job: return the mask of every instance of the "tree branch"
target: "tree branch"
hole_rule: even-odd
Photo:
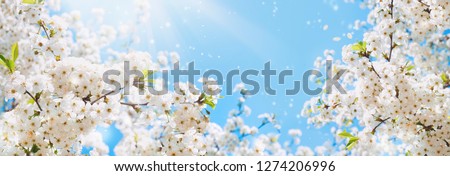
[[[427,6],[425,7],[429,7],[431,6],[425,3],[421,0],[418,0],[419,4],[420,2],[421,4]]]
[[[45,26],[45,25],[44,21],[40,20],[39,19],[38,23],[41,28],[43,28],[44,32],[45,33],[48,40],[50,40],[50,37]]]
[[[374,135],[377,129],[378,128],[384,123],[388,120],[392,118],[391,117],[384,119],[385,120],[378,118],[377,121],[381,122],[379,124],[375,126],[375,127],[372,131],[372,133],[371,131],[372,135]]]
[[[34,101],[37,105],[40,111],[43,111],[38,101],[39,100],[35,98],[30,92],[26,91],[25,94],[29,95]]]
[[[387,59],[388,62],[390,62],[392,58],[392,53],[395,46],[394,45],[393,38],[394,33],[392,33],[389,35],[390,39],[390,48],[389,55]],[[391,18],[394,19],[394,0],[391,0],[390,9]]]
[[[116,90],[112,90],[114,91],[109,92],[95,100],[90,103],[93,104],[94,104],[102,99],[107,97],[108,96],[116,92]],[[124,88],[120,88],[118,91],[122,90]]]
[[[381,77],[377,71],[376,70],[372,62],[371,63],[371,67],[375,74],[376,74],[378,78],[382,78]]]
[[[419,3],[427,7],[424,11],[428,13],[431,13],[430,5],[429,5],[425,3],[421,0],[418,0]]]

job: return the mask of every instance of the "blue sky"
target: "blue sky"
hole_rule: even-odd
[[[288,68],[294,70],[295,77],[290,77],[286,81],[301,80],[301,76],[307,69],[312,69],[315,58],[322,55],[325,49],[335,49],[339,57],[341,47],[345,44],[354,43],[362,38],[361,32],[351,30],[348,26],[358,19],[365,20],[368,12],[360,9],[358,4],[346,4],[339,0],[290,0],[278,1],[258,0],[200,1],[196,0],[178,1],[162,1],[151,0],[151,23],[138,26],[141,43],[130,46],[136,50],[150,51],[154,56],[159,51],[177,51],[181,56],[184,63],[195,61],[196,68],[202,70],[215,69],[225,73],[230,70],[239,68],[240,70],[251,69],[262,70],[266,62],[271,61],[273,68],[279,71]],[[301,93],[295,96],[286,96],[282,94],[271,96],[261,93],[249,99],[246,104],[253,109],[252,116],[243,118],[249,124],[258,126],[260,122],[257,118],[259,114],[268,112],[276,114],[282,125],[281,140],[287,140],[286,134],[288,129],[295,128],[301,129],[303,133],[301,144],[313,147],[321,144],[332,136],[328,135],[330,128],[316,129],[306,124],[306,119],[298,116],[305,101],[309,99],[308,95]],[[93,24],[93,19],[89,17],[92,8],[104,8],[106,12],[105,23],[112,25],[125,24],[136,19],[129,1],[114,0],[79,0],[75,1],[63,1],[63,11],[80,10],[84,21],[88,24]],[[223,125],[230,110],[236,107],[238,95],[226,97],[220,100],[217,109],[212,112],[212,121]],[[113,147],[120,139],[120,133],[113,129],[100,129],[105,135],[105,140],[111,148],[111,154],[113,154]],[[277,85],[271,85],[280,93],[293,84]],[[353,39],[348,39],[342,35],[350,32],[354,32]],[[271,127],[267,126],[261,132],[277,132]],[[331,39],[338,36],[343,39],[339,42],[335,42]],[[322,30],[324,25],[330,26],[327,31]],[[124,44],[117,44],[116,48],[120,48]]]

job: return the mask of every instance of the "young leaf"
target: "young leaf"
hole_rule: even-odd
[[[35,0],[22,0],[22,3],[27,4],[35,4],[38,2]]]
[[[29,104],[34,104],[36,102],[32,99],[30,99],[26,102]]]
[[[56,35],[56,31],[53,29],[50,30],[50,36],[49,34],[50,38],[52,38]]]
[[[144,78],[145,81],[149,83],[154,83],[154,82],[153,78],[152,80],[153,76],[151,76],[155,74],[155,71],[149,70],[143,70]]]
[[[0,55],[0,65],[2,65],[6,67],[7,67],[6,64],[6,58],[5,60],[4,56]]]
[[[352,50],[356,51],[360,51],[361,49],[359,45],[360,44],[355,44],[352,46]]]
[[[349,138],[349,142],[346,144],[346,148],[347,150],[351,150],[356,144],[359,139],[360,138],[356,137],[345,131],[342,132],[338,134],[341,137],[345,138]]]
[[[405,153],[405,156],[413,156],[409,150]]]
[[[409,71],[410,71],[416,67],[413,65],[411,65],[407,67],[406,70]]]
[[[340,137],[347,138],[354,138],[354,136],[349,133],[345,131],[342,132],[338,134]]]
[[[35,144],[34,143],[30,151],[32,153],[36,153],[41,149]]]
[[[15,71],[15,64],[13,60],[8,59],[7,61],[6,59],[6,63],[5,63],[11,74],[12,73]]]
[[[39,100],[42,94],[42,90],[41,92],[36,93],[35,98],[37,100]]]
[[[356,144],[359,139],[360,138],[350,138],[349,142],[347,143],[346,148],[347,150],[351,150]]]
[[[17,59],[19,55],[19,48],[18,43],[16,43],[12,45],[11,50],[11,60],[13,60],[15,62]]]
[[[355,44],[352,46],[352,50],[359,52],[366,52],[366,47],[367,43],[365,42],[361,42],[363,41],[359,42]]]
[[[449,79],[445,73],[442,73],[441,75],[441,79],[442,79],[444,83],[446,83],[450,80]]]
[[[22,3],[25,4],[31,4],[29,5],[38,4],[43,4],[44,2],[44,0],[22,0]]]
[[[212,109],[215,109],[216,105],[213,100],[213,97],[211,96],[206,96],[205,99],[205,104],[209,105]]]

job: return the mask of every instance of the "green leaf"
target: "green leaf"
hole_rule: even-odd
[[[442,73],[441,75],[441,79],[442,79],[444,83],[446,83],[450,80],[449,79],[445,73]]]
[[[143,70],[144,77],[146,77],[150,76],[154,74],[154,71],[148,70]]]
[[[342,132],[338,134],[340,137],[347,138],[356,138],[354,136],[349,133],[345,131]]]
[[[363,41],[359,42],[355,44],[352,46],[352,50],[359,52],[364,52],[366,51],[366,47],[367,43],[365,42],[361,42]]]
[[[139,139],[139,137],[137,133],[135,133],[134,138],[135,143],[138,143]]]
[[[341,137],[345,138],[349,138],[349,142],[346,144],[346,148],[347,150],[351,150],[356,144],[359,139],[360,138],[356,137],[345,131],[342,132],[338,134]]]
[[[1,59],[0,65],[2,65],[6,67],[10,72],[11,73],[13,73],[14,72],[16,67],[15,62],[15,61],[18,57],[19,53],[18,44],[16,43],[12,45],[11,50],[11,58],[9,59],[6,58],[2,55],[0,55],[0,59]]]
[[[11,50],[11,60],[13,60],[15,62],[17,59],[19,55],[19,48],[18,43],[16,43],[12,45]]]
[[[9,72],[12,73],[15,71],[15,65],[14,61],[9,59],[10,60],[5,60],[7,61],[6,64],[7,68],[11,71]]]
[[[37,4],[43,4],[44,2],[44,0],[22,0],[22,3],[25,4],[32,4],[30,5]]]
[[[216,103],[215,105],[214,100],[212,96],[206,96],[205,99],[205,104],[209,105],[212,109],[215,109],[216,107]]]
[[[36,92],[35,99],[38,100],[39,100],[42,94],[42,92],[38,92],[37,94]]]
[[[405,70],[410,71],[416,67],[413,65],[411,65],[405,68],[407,69]]]
[[[36,153],[41,149],[35,144],[34,143],[30,151],[32,153]]]
[[[6,60],[3,55],[0,55],[0,65],[2,65],[6,67],[7,67],[6,64]]]
[[[347,143],[346,148],[347,150],[351,150],[357,143],[357,140],[358,142],[359,138],[350,138],[349,142]]]
[[[35,4],[38,2],[35,0],[22,0],[22,3],[27,4]]]
[[[155,71],[147,70],[143,70],[144,78],[145,81],[149,83],[154,83],[154,80],[150,78],[150,76],[151,78],[154,73],[155,75]]]
[[[397,123],[399,119],[399,117],[397,117],[392,120],[393,123]]]
[[[413,156],[409,150],[405,153],[405,156]]]
[[[49,38],[53,38],[56,34],[56,31],[53,29],[51,29],[50,32],[49,36],[51,37]]]
[[[354,44],[352,47],[352,50],[356,51],[360,51],[361,49],[359,45],[358,44]]]
[[[32,99],[30,99],[26,102],[29,104],[34,104],[36,102]]]

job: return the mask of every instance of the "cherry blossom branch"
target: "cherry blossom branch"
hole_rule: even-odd
[[[389,55],[387,59],[388,62],[390,62],[392,57],[392,54],[393,50],[395,47],[393,40],[393,37],[394,33],[392,33],[389,35],[390,39],[390,48]],[[394,19],[394,11],[393,11],[394,6],[393,2],[394,4],[394,0],[391,0],[390,9],[391,18]]]
[[[419,133],[423,130],[427,131],[425,132],[436,131],[436,129],[432,126],[434,125],[428,125],[428,126],[419,121],[420,122],[418,122],[415,124],[422,127],[422,129],[418,130],[417,133]]]
[[[373,71],[377,76],[377,77],[381,79],[381,76],[380,75],[376,70],[371,59],[370,60],[371,51],[363,50],[365,51],[361,51],[359,54],[360,57],[364,57],[368,59],[371,64],[371,69],[369,69],[369,71]]]
[[[430,5],[429,5],[425,3],[421,0],[418,0],[419,3],[427,7],[424,11],[428,13],[431,13]]]
[[[391,0],[390,6],[390,10],[391,18],[394,19],[393,9],[394,5],[394,0]]]
[[[143,103],[139,104],[135,103],[130,103],[120,102],[121,105],[129,106],[133,108],[136,112],[139,112],[140,108],[139,110],[139,106],[146,106],[150,103]]]
[[[40,111],[43,111],[38,101],[39,100],[35,98],[30,92],[26,91],[25,94],[29,95],[34,101],[37,105]]]
[[[38,23],[41,28],[43,28],[44,32],[45,33],[48,40],[50,40],[50,37],[45,26],[45,25],[44,21],[40,20],[39,19]]]
[[[378,128],[384,123],[388,120],[392,118],[391,117],[384,119],[385,120],[378,118],[377,121],[381,122],[379,124],[375,126],[371,133],[373,134],[371,135],[375,134],[375,133],[377,129]]]
[[[421,0],[418,0],[419,4],[420,2],[421,4],[427,6],[425,7],[429,7],[431,6],[425,3]]]
[[[336,103],[331,106],[326,104],[324,104],[324,108],[326,109],[330,109],[328,108],[334,109],[341,105],[341,103]]]
[[[111,91],[102,96],[91,102],[91,104],[94,104],[104,98],[105,98],[110,95],[116,92],[116,90],[112,90],[114,91]],[[123,89],[124,88],[120,88],[119,91]]]
[[[373,71],[377,76],[379,78],[381,78],[380,74],[377,72],[372,62],[371,63],[371,67]]]

